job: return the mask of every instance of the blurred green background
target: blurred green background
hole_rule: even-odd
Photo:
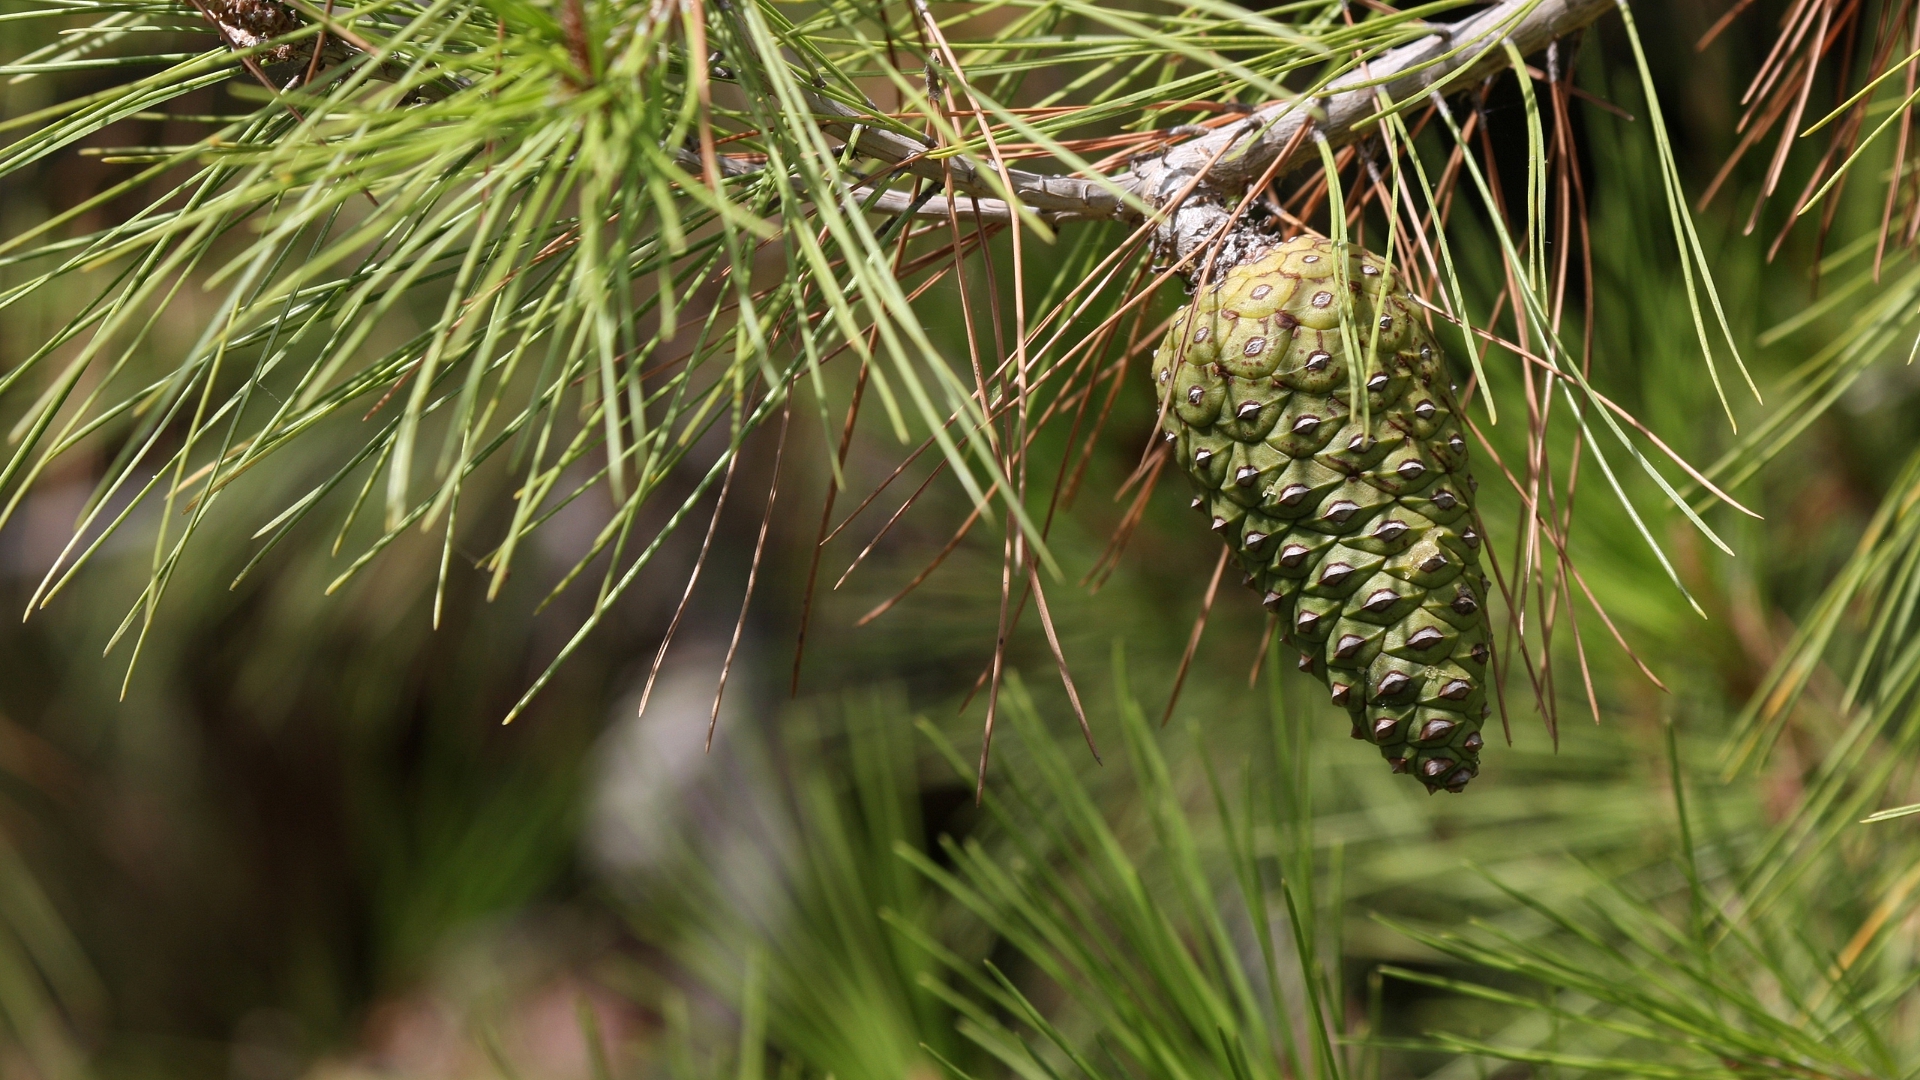
[[[709,753],[706,727],[764,504],[734,500],[643,719],[636,703],[701,541],[687,529],[522,717],[499,721],[587,610],[578,590],[533,610],[607,518],[599,492],[567,508],[496,601],[456,566],[439,631],[430,628],[438,538],[409,534],[334,596],[331,524],[306,528],[231,591],[263,507],[292,499],[327,463],[286,459],[220,504],[130,675],[126,646],[101,654],[145,581],[152,552],[129,529],[46,607],[0,628],[0,1077],[446,1077],[1022,1075],[1014,1030],[1047,1043],[1000,992],[1015,986],[1068,1044],[1151,1027],[1118,1003],[1233,983],[1234,957],[1258,973],[1261,934],[1243,914],[1208,926],[1189,871],[1235,892],[1234,823],[1266,822],[1247,858],[1292,869],[1284,924],[1313,931],[1279,948],[1325,983],[1294,992],[1356,1041],[1331,1050],[1355,1076],[1477,1076],[1510,1066],[1431,1035],[1553,1043],[1505,1002],[1464,996],[1432,980],[1481,977],[1524,997],[1525,983],[1406,931],[1480,921],[1529,941],[1553,934],[1549,920],[1481,873],[1551,906],[1627,881],[1676,897],[1674,776],[1687,776],[1704,835],[1748,854],[1788,815],[1832,731],[1801,719],[1760,773],[1721,779],[1720,741],[1897,478],[1920,427],[1915,370],[1892,353],[1737,494],[1766,519],[1710,514],[1739,555],[1722,557],[1669,509],[1650,517],[1707,618],[1692,613],[1596,478],[1585,480],[1574,554],[1588,582],[1670,692],[1649,685],[1586,611],[1579,619],[1604,724],[1589,723],[1576,655],[1557,641],[1558,749],[1517,677],[1507,685],[1513,747],[1494,744],[1469,795],[1431,798],[1389,776],[1285,657],[1250,685],[1264,624],[1257,603],[1223,588],[1170,725],[1158,725],[1217,550],[1169,482],[1104,584],[1081,587],[1127,507],[1113,499],[1153,422],[1145,385],[1127,387],[1103,448],[1052,535],[1067,576],[1048,595],[1106,764],[1086,753],[1036,624],[1021,630],[989,790],[1004,806],[976,808],[963,764],[977,754],[984,702],[970,692],[991,655],[998,599],[999,535],[977,530],[924,585],[868,627],[855,622],[920,571],[967,513],[962,493],[938,481],[839,589],[830,585],[932,465],[921,461],[827,548],[796,698],[787,692],[804,581],[826,478],[819,453],[786,453],[765,558]],[[1636,118],[1581,107],[1595,257],[1595,382],[1695,463],[1712,462],[1734,439],[1699,365],[1629,52],[1615,20],[1584,42],[1581,83]],[[1849,304],[1762,348],[1758,336],[1820,296],[1815,265],[1879,224],[1878,186],[1847,196],[1825,249],[1804,229],[1766,259],[1783,207],[1740,233],[1765,161],[1746,161],[1700,222],[1741,349],[1767,392],[1848,325]],[[1638,10],[1690,190],[1700,192],[1733,147],[1739,94],[1787,4],[1763,4],[1697,57],[1691,45],[1726,5],[1700,0]],[[0,611],[23,611],[98,474],[72,459],[30,494],[0,537]],[[1839,892],[1795,899],[1808,941],[1845,940],[1909,863],[1863,839],[1810,878]],[[111,185],[129,167],[69,153],[0,181],[6,235]],[[990,865],[1057,874],[1055,901],[1088,909],[1059,925],[992,892]],[[855,437],[839,517],[893,469],[904,451],[877,424]],[[0,370],[19,363],[55,325],[36,299],[0,309]],[[198,331],[207,300],[188,288],[146,349],[162,357]],[[1918,931],[1902,906],[1880,951],[1897,1006]],[[54,99],[56,76],[0,84],[0,115],[17,118]],[[1267,1039],[1320,1076],[1309,1022],[1272,1020]],[[770,426],[742,463],[741,491],[763,491],[776,462]],[[49,25],[0,21],[0,58],[37,48]],[[1103,863],[1091,813],[1103,814],[1138,876]],[[1498,138],[1525,138],[1510,87],[1487,110]],[[1516,521],[1512,492],[1481,469],[1489,521]],[[1116,944],[1103,966],[1047,957],[1105,934]],[[1160,933],[1216,960],[1169,975]],[[159,123],[131,121],[98,145],[171,141]],[[1491,296],[1497,262],[1468,248],[1469,291]],[[498,532],[504,492],[492,492],[470,533]],[[1164,808],[1201,838],[1190,866]],[[1513,393],[1519,366],[1495,356],[1495,385]],[[1124,917],[1136,886],[1159,916]],[[1520,421],[1490,433],[1517,455]],[[1106,1069],[1036,1050],[1063,1071]],[[928,318],[957,325],[935,290]],[[1381,977],[1386,963],[1429,978]]]

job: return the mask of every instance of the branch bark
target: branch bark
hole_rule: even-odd
[[[1263,108],[1239,122],[1177,146],[1135,168],[1128,182],[1134,194],[1155,207],[1178,190],[1225,146],[1233,146],[1209,171],[1202,190],[1236,192],[1261,173],[1305,124],[1311,123],[1335,147],[1358,140],[1378,110],[1378,94],[1395,103],[1422,98],[1443,82],[1463,89],[1508,63],[1501,42],[1510,39],[1524,56],[1599,19],[1617,0],[1505,0],[1465,20],[1445,26],[1444,31],[1392,50],[1331,84],[1316,100],[1283,102]],[[1232,145],[1252,134],[1245,149]],[[1462,46],[1457,56],[1437,59]]]
[[[1206,205],[1237,195],[1268,166],[1304,125],[1311,123],[1335,147],[1359,139],[1377,112],[1380,93],[1395,103],[1424,97],[1441,84],[1464,88],[1507,63],[1502,41],[1511,40],[1523,56],[1596,21],[1618,0],[1503,0],[1469,18],[1443,27],[1440,32],[1392,50],[1334,82],[1316,97],[1275,103],[1236,122],[1137,162],[1127,174],[1098,180],[1011,170],[1012,192],[1026,208],[1049,220],[1130,218],[1161,209],[1201,171],[1207,174],[1187,201]],[[934,148],[899,133],[860,125],[860,114],[835,100],[815,97],[829,131],[856,143],[859,151],[939,184],[950,169],[956,189],[966,194],[960,212],[1003,223],[1012,214],[978,163],[961,156],[931,158]],[[912,209],[912,200],[903,192],[884,192],[874,208],[897,214]],[[949,212],[945,200],[938,197],[920,207],[921,214],[943,217]]]

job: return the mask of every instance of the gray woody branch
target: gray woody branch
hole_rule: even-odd
[[[1137,161],[1128,173],[1101,181],[1009,169],[1006,185],[1026,208],[1049,220],[1139,218],[1142,206],[1156,211],[1204,173],[1189,201],[1207,203],[1215,193],[1240,194],[1268,168],[1304,125],[1311,123],[1334,147],[1357,140],[1378,110],[1380,94],[1397,103],[1424,97],[1440,83],[1463,88],[1509,63],[1501,43],[1509,40],[1525,55],[1596,21],[1618,0],[1502,0],[1467,19],[1445,26],[1442,31],[1389,51],[1329,85],[1318,97],[1276,103],[1199,137]],[[819,96],[815,105],[830,118],[823,126],[856,144],[859,151],[941,186],[949,174],[957,192],[954,209],[969,220],[975,212],[988,221],[1009,222],[1009,208],[983,173],[995,167],[961,156],[929,158],[933,148],[900,133],[860,125],[858,112]],[[905,191],[885,191],[873,206],[878,212],[899,213],[914,208],[915,200]],[[946,216],[948,201],[938,194],[917,209],[922,216]],[[1468,46],[1453,56],[1432,62],[1462,45]]]

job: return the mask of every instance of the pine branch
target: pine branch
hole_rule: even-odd
[[[1011,189],[1026,208],[1051,221],[1117,218],[1138,220],[1171,201],[1200,174],[1206,174],[1187,201],[1201,203],[1241,192],[1272,163],[1308,123],[1334,147],[1356,141],[1380,118],[1381,96],[1396,104],[1424,99],[1435,91],[1467,86],[1507,62],[1503,42],[1510,41],[1525,55],[1594,22],[1618,0],[1504,0],[1474,16],[1386,54],[1331,83],[1322,94],[1275,103],[1238,121],[1139,161],[1124,175],[1094,179],[1043,175],[1010,168]],[[818,110],[833,118],[822,126],[854,143],[861,153],[901,166],[904,171],[943,184],[947,176],[965,197],[955,199],[957,210],[999,223],[1011,220],[1009,209],[986,176],[987,167],[965,156],[931,157],[936,148],[899,132],[865,126],[861,113],[822,95],[814,95]],[[884,213],[914,212],[943,219],[950,211],[942,199],[918,203],[908,192],[883,191],[873,208]]]
[[[1524,56],[1597,20],[1617,0],[1506,0],[1431,36],[1393,50],[1330,84],[1318,98],[1278,103],[1137,165],[1125,183],[1140,199],[1157,204],[1170,198],[1217,156],[1201,190],[1236,193],[1268,167],[1303,127],[1310,123],[1335,147],[1360,139],[1378,118],[1381,94],[1394,104],[1423,100],[1432,92],[1469,86],[1495,68],[1508,64],[1502,42],[1510,40]],[[1251,133],[1253,137],[1243,150],[1236,146]]]

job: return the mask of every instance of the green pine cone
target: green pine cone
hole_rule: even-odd
[[[1341,276],[1331,242],[1302,236],[1223,274],[1180,313],[1156,353],[1152,376],[1164,404],[1164,435],[1199,492],[1193,503],[1226,540],[1288,640],[1302,650],[1300,667],[1320,677],[1352,718],[1353,736],[1376,744],[1396,772],[1411,772],[1431,790],[1460,791],[1477,774],[1487,702],[1491,649],[1465,439],[1439,353],[1397,277],[1371,256],[1351,255]],[[1371,357],[1358,378],[1350,378],[1347,356]],[[1366,415],[1353,408],[1353,390],[1364,385]]]

